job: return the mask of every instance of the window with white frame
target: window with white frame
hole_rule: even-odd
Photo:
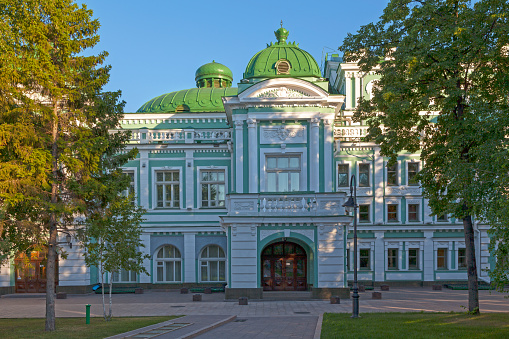
[[[418,186],[420,183],[416,180],[416,176],[419,171],[419,163],[417,162],[408,162],[407,165],[407,185],[412,186]]]
[[[386,167],[387,173],[387,185],[390,186],[397,186],[398,184],[398,165],[396,162],[394,165]]]
[[[457,268],[460,270],[465,270],[467,269],[466,254],[466,248],[458,248],[457,255]]]
[[[125,170],[127,171],[123,171],[123,173],[128,175],[129,177],[129,187],[123,193],[124,196],[128,196],[130,195],[134,196],[135,194],[135,175],[134,171],[129,171]]]
[[[369,187],[370,185],[370,164],[368,163],[359,163],[358,165],[359,187]]]
[[[408,221],[411,222],[416,222],[420,221],[419,215],[420,213],[420,205],[418,204],[409,204],[407,205],[408,209]]]
[[[447,261],[447,248],[438,248],[436,254],[436,265],[438,270],[445,270],[448,268]]]
[[[398,248],[388,248],[387,251],[387,266],[388,270],[398,270]]]
[[[210,208],[221,207],[225,207],[225,170],[206,170],[201,170],[200,173],[201,195],[201,207]]]
[[[300,191],[300,185],[301,165],[300,156],[296,155],[279,155],[275,156],[271,155],[266,157],[267,188],[267,192],[285,192]]]
[[[161,208],[180,208],[180,174],[178,170],[167,170],[163,171],[155,171],[156,203],[156,207]]]
[[[359,207],[359,222],[364,223],[369,223],[370,221],[370,205],[368,204],[360,204]]]
[[[390,203],[391,204],[387,204],[387,218],[388,222],[398,222],[399,220],[398,212],[399,208],[399,206],[398,204]]]
[[[366,248],[361,248],[359,251],[359,266],[360,270],[370,270],[371,256],[371,250]]]
[[[156,282],[160,283],[169,282],[181,282],[182,278],[181,257],[180,251],[174,246],[170,245],[166,245],[158,250],[155,260],[156,272]]]
[[[349,164],[338,164],[338,187],[349,187]]]
[[[225,253],[222,248],[216,245],[209,245],[203,249],[200,258],[200,278],[201,282],[217,282],[226,281],[226,258]]]
[[[437,222],[447,222],[449,221],[448,216],[447,214],[441,214],[436,217]]]
[[[113,282],[125,283],[136,282],[137,280],[137,275],[135,271],[120,269],[120,270],[113,272],[112,273],[112,278]]]
[[[408,251],[408,269],[411,270],[419,270],[419,248],[409,248]]]

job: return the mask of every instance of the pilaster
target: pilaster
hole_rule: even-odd
[[[250,118],[247,119],[248,127],[248,144],[249,154],[249,193],[258,193],[258,153],[257,130],[257,123],[256,119]]]
[[[186,208],[194,208],[194,182],[193,178],[194,166],[194,157],[193,159],[194,154],[193,150],[185,150],[186,156],[185,177],[186,183],[185,181],[186,189]]]
[[[139,150],[140,158],[140,186],[139,190],[140,198],[140,205],[145,209],[150,209],[149,202],[150,183],[149,180],[149,161],[148,156],[149,150]]]
[[[244,193],[243,186],[244,173],[244,169],[243,148],[243,134],[244,120],[236,120],[235,123],[235,192],[240,193]]]
[[[184,233],[184,259],[185,257],[184,266],[184,282],[189,283],[196,282],[196,262],[195,237],[195,233]]]
[[[311,119],[310,148],[310,157],[308,163],[310,170],[310,176],[309,180],[310,184],[310,191],[319,192],[319,182],[320,178],[319,167],[319,133],[320,117],[315,117]]]

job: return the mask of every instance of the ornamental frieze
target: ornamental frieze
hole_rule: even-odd
[[[258,98],[294,98],[309,97],[309,95],[303,92],[292,89],[290,89],[285,87],[282,87],[278,88],[273,88],[265,91],[257,95]]]
[[[261,132],[261,144],[282,143],[306,143],[306,126],[281,126],[279,127],[263,127]]]

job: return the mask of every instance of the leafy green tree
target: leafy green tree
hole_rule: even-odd
[[[102,65],[107,55],[105,51],[96,55],[85,55],[85,51],[97,44],[99,23],[85,5],[79,7],[71,0],[6,0],[0,2],[0,51],[2,58],[0,65],[0,227],[1,238],[0,247],[3,254],[12,254],[21,251],[30,252],[31,248],[48,246],[47,262],[46,331],[55,331],[55,277],[59,231],[65,231],[75,226],[75,217],[87,211],[86,197],[82,196],[83,190],[95,182],[94,178],[101,173],[106,152],[113,153],[128,137],[126,133],[109,134],[108,130],[117,128],[122,117],[123,103],[119,102],[120,93],[103,93],[102,88],[108,81],[110,67]],[[131,151],[112,158],[111,162],[120,165],[134,155]]]
[[[349,34],[340,48],[345,54],[345,61],[357,61],[362,72],[375,71],[381,76],[370,100],[361,99],[354,116],[357,121],[365,120],[369,127],[367,139],[380,143],[382,154],[391,157],[392,163],[400,151],[421,152],[423,167],[418,176],[434,215],[451,213],[454,217],[463,221],[466,248],[470,312],[479,313],[477,269],[475,258],[473,217],[491,224],[495,236],[508,235],[508,181],[509,163],[508,144],[509,110],[508,104],[509,84],[509,61],[508,57],[509,35],[509,4],[504,0],[391,0],[378,22],[363,26],[355,35]]]

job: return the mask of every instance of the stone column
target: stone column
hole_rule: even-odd
[[[185,153],[186,153],[185,170],[184,168],[185,174],[186,194],[186,206],[181,206],[187,208],[194,208],[194,182],[193,178],[194,170],[194,160],[193,158],[194,154],[194,150],[186,150]]]
[[[375,281],[384,281],[385,279],[385,252],[384,231],[375,231],[375,252],[374,254],[376,257],[374,268],[375,272]]]
[[[257,129],[257,123],[256,119],[251,118],[247,119],[248,127],[248,139],[249,161],[249,193],[258,193],[258,152]]]
[[[196,282],[196,262],[195,239],[195,233],[184,233],[184,277],[183,281],[187,283],[191,283]]]
[[[319,132],[320,118],[316,117],[311,119],[310,148],[310,158],[308,161],[308,165],[310,169],[310,176],[309,180],[310,184],[310,191],[319,192],[319,182],[320,178],[319,169]]]
[[[373,207],[375,212],[374,223],[377,224],[382,224],[384,221],[384,165],[383,158],[380,154],[380,148],[375,146],[374,153],[375,158],[374,163],[374,171],[375,175],[373,183],[374,198],[374,205]]]
[[[424,281],[434,281],[434,252],[433,235],[433,231],[425,231],[424,234],[425,239],[424,243],[423,254],[423,267]]]
[[[151,237],[150,233],[142,233],[140,237],[141,242],[145,247],[142,249],[144,253],[151,255],[153,254],[152,251],[150,244],[150,237]],[[151,278],[148,274],[141,273],[139,278],[139,282],[142,283],[151,283]],[[147,258],[143,260],[143,265],[147,272],[152,272],[150,265],[151,265],[151,261],[150,258]]]
[[[244,174],[243,167],[244,163],[243,150],[243,132],[244,120],[236,120],[235,123],[235,193],[244,193],[243,182],[244,184]]]
[[[150,209],[149,202],[150,183],[149,180],[149,161],[148,156],[149,150],[139,150],[140,156],[140,186],[139,190],[140,198],[140,205],[147,210]]]
[[[362,97],[362,77],[363,77],[362,73],[359,72],[355,74],[355,108],[357,105],[358,99]]]
[[[346,73],[345,76],[345,92],[346,96],[345,109],[350,111],[353,107],[352,106],[353,97],[352,84],[352,80],[353,74],[351,73]]]
[[[332,120],[325,119],[324,122],[324,171],[323,169],[324,177],[324,192],[332,192],[333,188],[333,163],[332,165],[333,157],[333,141],[334,143]]]

